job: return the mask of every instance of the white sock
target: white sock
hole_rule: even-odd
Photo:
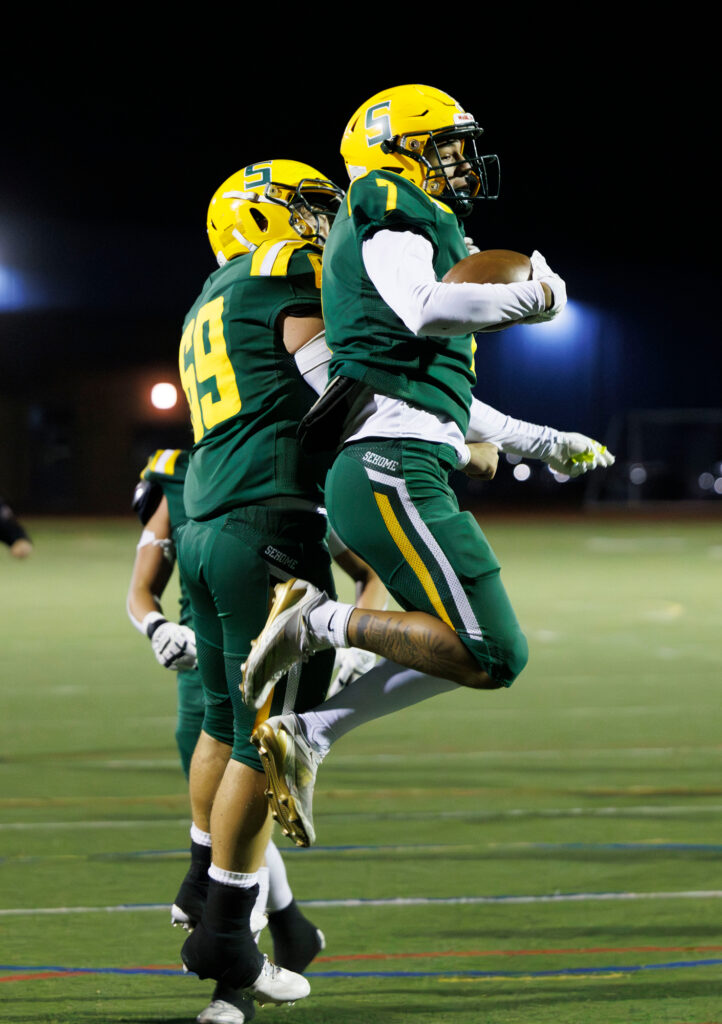
[[[270,840],[266,849],[266,862],[268,870],[269,886],[267,904],[267,909],[269,913],[283,909],[290,904],[293,898],[293,894],[288,882],[286,870],[282,857],[274,842]]]
[[[298,716],[308,740],[323,757],[335,741],[359,726],[442,693],[458,689],[458,684],[410,669],[384,659],[372,669],[313,710]]]
[[[310,631],[317,639],[326,641],[335,648],[345,648],[349,646],[346,631],[349,619],[354,606],[329,599],[311,610],[307,621]]]
[[[210,878],[226,885],[243,888],[250,888],[259,883],[259,872],[247,873],[234,872],[219,868],[212,862],[208,872]]]
[[[196,826],[195,823],[191,823],[190,835],[192,842],[202,846],[211,847],[211,834],[203,831]]]

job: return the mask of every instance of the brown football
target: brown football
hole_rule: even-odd
[[[483,251],[467,256],[455,264],[444,276],[442,280],[447,283],[486,283],[507,284],[530,280],[532,271],[529,256],[510,250],[498,249]]]

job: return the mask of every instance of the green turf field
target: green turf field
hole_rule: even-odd
[[[315,1024],[699,1024],[722,1021],[722,763],[721,716],[722,531],[718,522],[627,520],[588,517],[553,520],[491,518],[485,525],[531,649],[530,665],[511,690],[477,695],[463,689],[376,723],[340,741],[320,771],[316,806],[317,848],[296,851],[277,836],[296,897],[327,935],[327,950],[309,969],[312,997],[294,1007],[260,1011],[259,1019]],[[131,628],[123,607],[138,531],[134,522],[28,521],[37,548],[29,561],[17,564],[0,548],[0,851],[0,1021],[87,1024],[192,1021],[207,1001],[213,984],[180,974],[179,951],[183,936],[169,927],[168,906],[184,873],[188,837],[187,798],[174,746],[174,677],[156,665],[148,644]]]

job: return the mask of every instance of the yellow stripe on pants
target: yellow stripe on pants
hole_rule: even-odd
[[[384,494],[374,491],[374,496],[381,515],[390,535],[401,552],[405,560],[418,579],[431,604],[439,617],[453,629],[453,625],[442,603],[439,593],[429,572],[420,556],[409,539],[404,532],[392,508],[388,497]]]

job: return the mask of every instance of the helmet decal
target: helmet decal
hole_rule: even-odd
[[[247,166],[244,171],[244,183],[248,190],[259,190],[271,182],[271,161]]]
[[[365,117],[366,141],[368,147],[379,145],[385,140],[391,138],[390,101],[386,100],[368,108]]]

